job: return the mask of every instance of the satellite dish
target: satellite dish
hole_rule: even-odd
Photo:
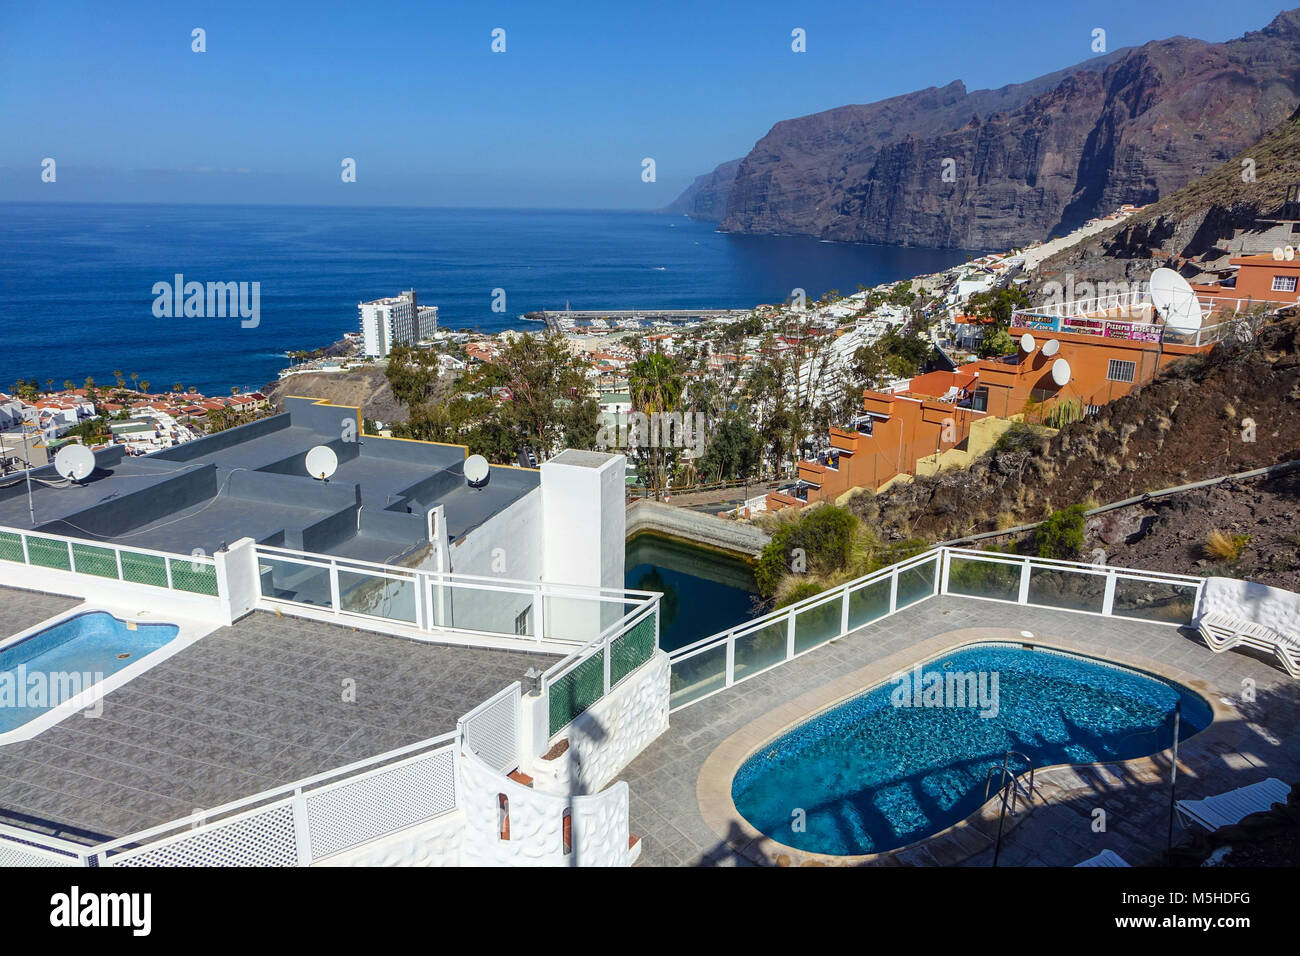
[[[335,473],[338,465],[338,460],[334,451],[327,446],[319,445],[309,449],[305,459],[306,470],[311,477],[326,481]]]
[[[1275,247],[1272,251],[1272,258],[1276,261],[1282,261],[1284,257],[1284,252],[1282,247]]]
[[[94,453],[88,448],[79,444],[70,444],[61,449],[55,456],[54,465],[58,474],[65,479],[76,481],[81,481],[90,476],[96,468]]]
[[[487,460],[482,456],[477,454],[468,457],[464,463],[464,473],[470,487],[482,487],[487,484],[490,476],[490,469]]]
[[[1283,248],[1283,258],[1287,261],[1292,261],[1295,257],[1295,248],[1289,245]]]
[[[1185,279],[1172,269],[1160,268],[1152,273],[1150,284],[1151,298],[1156,310],[1163,316],[1167,330],[1178,333],[1190,333],[1199,330],[1202,322],[1202,312],[1195,293]]]
[[[1031,353],[1034,349],[1036,345],[1034,338],[1028,331],[1020,337],[1020,348],[1027,353]]]
[[[1042,349],[1042,354],[1046,357],[1050,357],[1058,353],[1060,344],[1058,340],[1052,339],[1045,343]]]
[[[1071,368],[1069,362],[1064,359],[1057,359],[1052,366],[1051,373],[1054,383],[1058,386],[1064,386],[1071,380]]]

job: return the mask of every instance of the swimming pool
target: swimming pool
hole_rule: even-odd
[[[762,747],[744,762],[731,781],[736,810],[755,828],[784,844],[807,851],[835,855],[867,854],[905,846],[963,820],[984,802],[989,767],[1001,768],[1007,749],[1023,752],[1036,767],[1132,759],[1164,750],[1172,744],[1174,706],[1181,701],[1181,740],[1210,725],[1213,710],[1201,696],[1166,680],[1092,659],[1038,647],[987,643],[970,645],[924,663],[809,720]]]
[[[0,648],[0,735],[17,730],[40,716],[96,686],[109,676],[135,663],[174,640],[179,632],[177,625],[124,621],[104,611],[86,611],[61,620]]]

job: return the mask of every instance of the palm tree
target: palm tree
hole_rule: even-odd
[[[147,380],[141,380],[138,384],[139,388],[142,392],[148,394],[150,387],[150,382]]]
[[[655,429],[657,416],[680,409],[684,387],[684,381],[675,363],[661,352],[652,352],[632,364],[629,369],[629,385],[634,408],[651,417],[651,429]],[[648,450],[649,479],[651,487],[662,488],[668,484],[668,450],[662,447],[653,447]],[[639,436],[643,442],[650,436]]]
[[[124,386],[125,380],[123,372],[119,369],[115,369],[113,372],[114,377],[119,388]]]

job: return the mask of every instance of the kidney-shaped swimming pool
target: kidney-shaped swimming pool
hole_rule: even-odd
[[[1007,750],[1021,751],[1038,767],[1131,759],[1164,750],[1172,744],[1175,706],[1181,702],[1181,740],[1210,725],[1213,711],[1204,699],[1184,687],[1144,673],[1058,651],[1012,644],[972,644],[927,662],[814,717],[760,748],[745,761],[732,780],[732,797],[739,812],[757,829],[786,845],[812,852],[835,855],[868,854],[905,846],[959,822],[984,803],[989,768],[1001,768]]]

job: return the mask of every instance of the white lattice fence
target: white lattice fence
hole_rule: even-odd
[[[37,846],[27,841],[0,835],[0,867],[72,867],[85,865],[81,858],[76,856]]]
[[[487,764],[495,770],[506,773],[518,768],[520,761],[518,749],[521,718],[521,685],[516,682],[461,717],[458,729],[460,739]]]
[[[111,866],[195,866],[218,867],[259,866],[295,866],[300,864],[292,798],[281,802],[138,848],[108,855],[103,862]]]
[[[306,794],[305,798],[312,858],[316,860],[414,825],[455,809],[457,801],[453,746],[445,748]]]

